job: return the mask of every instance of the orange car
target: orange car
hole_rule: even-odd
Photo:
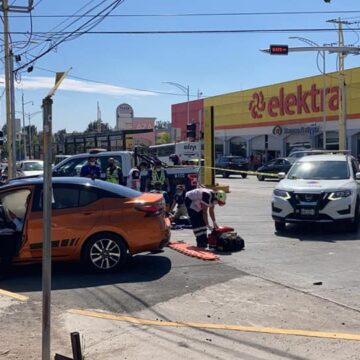
[[[93,180],[86,178],[53,178],[52,213],[52,227],[51,236],[53,261],[80,261],[90,269],[100,272],[108,272],[121,267],[129,255],[161,248],[168,243],[170,235],[170,223],[164,213],[164,201],[162,195],[157,194],[141,193],[125,187],[100,180]],[[18,180],[14,180],[0,188],[0,242],[5,238],[9,241],[9,234],[14,234],[11,247],[14,253],[13,263],[37,263],[42,261],[43,216],[42,207],[43,178],[26,178]]]

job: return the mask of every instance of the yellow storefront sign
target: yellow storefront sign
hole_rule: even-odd
[[[338,73],[328,73],[326,77],[326,96],[324,102],[323,91],[323,75],[262,87],[249,90],[236,92],[204,99],[205,117],[207,123],[210,106],[214,107],[215,128],[220,129],[280,125],[321,121],[325,110],[328,120],[338,120],[339,104],[341,96]],[[347,115],[348,119],[360,118],[360,68],[345,70]]]

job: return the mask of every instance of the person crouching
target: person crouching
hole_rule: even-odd
[[[170,212],[174,211],[174,210],[176,206],[176,208],[174,215],[170,219],[176,223],[182,216],[188,216],[187,210],[185,204],[185,196],[186,194],[185,185],[180,184],[176,186],[176,190],[175,194],[173,198],[173,201],[170,208]]]
[[[186,193],[185,198],[185,203],[192,226],[194,234],[196,238],[197,246],[202,248],[206,248],[208,244],[207,232],[208,228],[211,231],[217,227],[214,208],[215,204],[222,206],[226,204],[226,193],[221,190],[216,191],[205,188],[197,188]],[[209,225],[208,212],[213,223],[213,227]]]

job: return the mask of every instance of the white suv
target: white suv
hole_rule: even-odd
[[[326,223],[340,221],[345,221],[349,223],[349,229],[353,231],[357,231],[359,220],[360,176],[358,162],[350,155],[340,152],[317,155],[305,156],[297,160],[289,171],[287,175],[283,174],[284,179],[280,181],[273,191],[272,204],[272,216],[275,223],[275,230],[280,231],[285,230],[286,223],[292,223],[313,222]]]

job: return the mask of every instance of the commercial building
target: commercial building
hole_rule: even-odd
[[[152,132],[135,134],[128,136],[129,140],[129,147],[131,148],[135,145],[142,145],[149,146],[155,144],[155,131],[154,129],[156,117],[134,117],[134,109],[128,104],[124,103],[119,105],[116,109],[116,130],[141,130],[152,129]]]
[[[210,120],[211,109],[213,109],[215,128],[215,155],[261,155],[267,158],[287,155],[291,150],[307,148],[323,148],[323,138],[326,133],[326,148],[330,150],[338,149],[339,141],[339,107],[341,96],[340,82],[337,73],[328,73],[325,78],[325,100],[323,94],[324,76],[320,75],[252,89],[220,95],[190,102],[190,121],[197,124],[197,130],[200,138],[205,122]],[[354,68],[345,71],[346,122],[347,128],[346,134],[347,148],[355,155],[360,154],[360,68]],[[181,140],[185,139],[186,135],[187,113],[187,103],[172,105],[172,127],[181,129]]]

